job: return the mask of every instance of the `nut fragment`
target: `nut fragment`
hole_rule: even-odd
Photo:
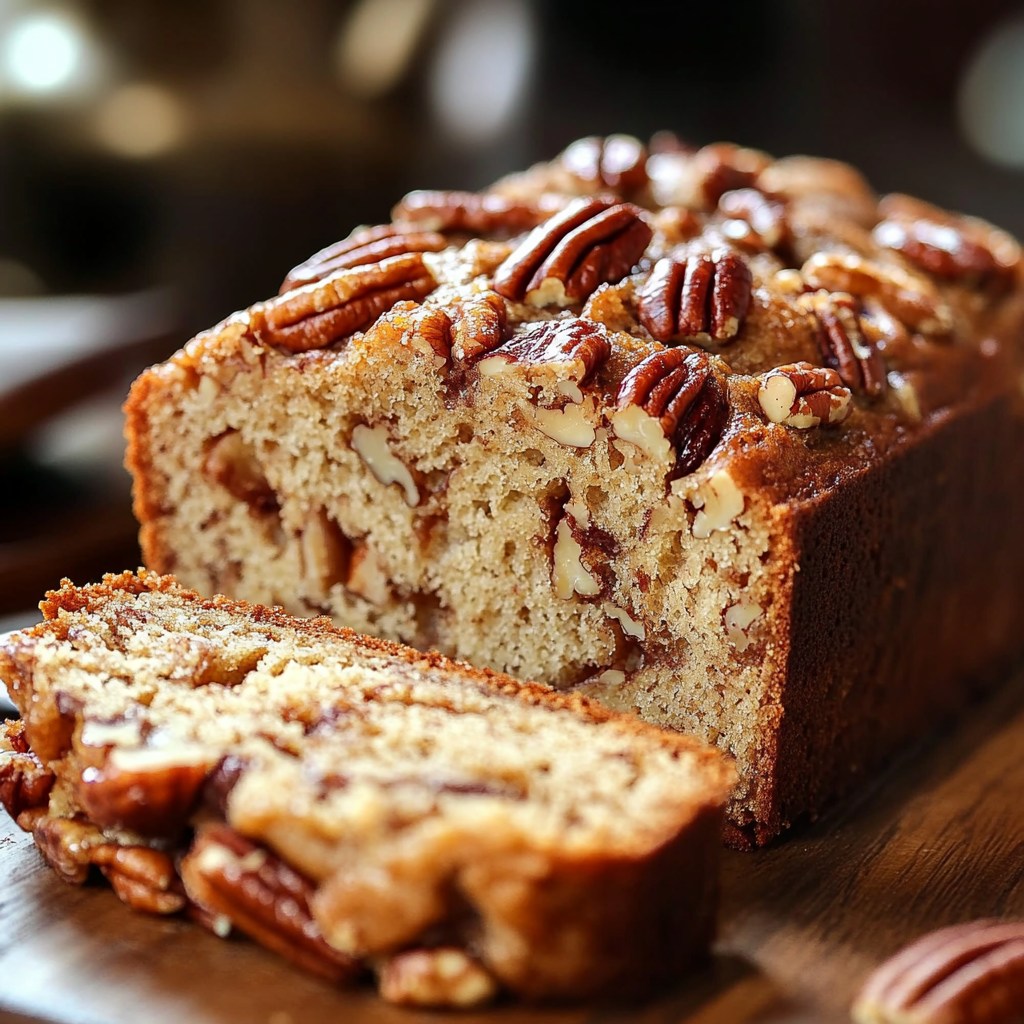
[[[279,507],[277,495],[268,482],[259,463],[254,450],[237,430],[229,430],[207,442],[202,467],[202,476],[226,489],[234,498],[247,504],[255,513],[275,513]]]
[[[466,1008],[478,1006],[492,999],[498,992],[497,982],[478,961],[471,958],[464,950],[451,947],[438,947],[429,949],[414,949],[394,955],[385,960],[379,970],[379,991],[383,1000],[400,1005],[441,1008]]]
[[[685,475],[692,472],[706,460],[722,436],[728,415],[728,407],[724,383],[704,352],[683,348],[672,348],[653,353],[634,367],[622,381],[617,397],[617,412],[612,415],[612,426],[618,436],[644,447],[653,455],[661,454],[660,445],[654,452],[644,443],[657,433],[637,415],[637,410],[657,422],[661,435],[676,448],[676,475]]]
[[[871,396],[880,395],[886,388],[885,368],[880,352],[864,332],[860,318],[861,308],[852,295],[820,291],[798,297],[798,303],[815,317],[815,327],[823,359],[837,370],[843,382],[851,388],[860,390]]]
[[[647,153],[643,144],[637,138],[627,135],[611,135],[606,137],[593,136],[580,139],[570,145],[561,155],[561,164],[571,175],[593,191],[606,187],[626,194],[641,188],[648,182],[645,166]]]
[[[752,281],[749,268],[743,259],[734,253],[725,252],[712,255],[694,255],[684,260],[666,258],[659,260],[640,293],[638,307],[640,321],[655,339],[666,343],[690,338],[725,343],[736,336],[750,306]]]
[[[778,367],[762,375],[758,395],[759,404],[770,421],[804,429],[824,424],[839,424],[849,414],[851,407],[851,393],[834,369],[816,367],[805,361]]]
[[[979,219],[954,214],[908,196],[895,194],[883,197],[879,205],[883,218],[875,227],[874,238],[879,245],[899,251],[910,261],[935,276],[952,280],[961,279],[974,282],[994,280],[1004,283],[1009,281],[1021,262],[1020,246],[1007,234]]]
[[[859,1024],[1020,1024],[1024,1010],[1024,921],[981,920],[946,928],[923,937],[893,956],[868,977],[855,1002],[851,1013]]]
[[[351,447],[357,453],[374,477],[385,487],[395,482],[403,489],[406,502],[410,507],[418,506],[420,499],[420,494],[410,469],[391,451],[387,428],[382,425],[372,427],[359,423],[352,432]]]
[[[601,585],[588,570],[581,560],[582,548],[573,533],[569,515],[563,515],[556,528],[555,540],[552,557],[553,561],[552,580],[556,596],[567,601],[576,594],[583,596],[595,596],[601,592]]]
[[[0,803],[15,822],[23,812],[47,807],[49,795],[55,781],[55,775],[46,768],[35,754],[28,749],[24,739],[23,722],[5,723],[5,746],[10,746],[9,750],[0,749]]]
[[[596,430],[593,420],[592,410],[588,411],[580,404],[570,402],[561,408],[536,408],[530,406],[533,421],[539,430],[556,442],[570,447],[587,448],[592,445],[596,437]]]
[[[546,204],[515,201],[494,193],[419,190],[408,193],[392,212],[393,219],[401,224],[409,224],[428,231],[462,233],[478,236],[509,236],[534,227],[549,216],[553,210]]]
[[[336,520],[323,509],[318,509],[308,516],[300,537],[300,547],[302,558],[303,576],[310,585],[311,592],[318,597],[326,596],[333,586],[347,579],[352,551],[352,544],[342,531]]]
[[[742,600],[726,608],[723,618],[727,637],[738,651],[743,652],[751,645],[752,641],[747,632],[749,628],[762,615],[762,608],[757,603]]]
[[[628,274],[641,257],[653,234],[637,207],[600,198],[581,198],[533,230],[495,272],[493,289],[507,298],[540,306],[551,304],[564,306],[583,301],[602,283],[617,281]]]
[[[566,379],[581,385],[587,382],[611,354],[611,345],[606,328],[601,324],[583,317],[575,317],[563,320],[548,320],[523,324],[511,339],[478,364],[481,373],[487,377],[505,372],[512,365],[517,364],[527,367],[557,366]]]
[[[707,539],[713,532],[729,529],[732,523],[743,511],[745,504],[745,497],[728,470],[723,469],[715,472],[701,485],[690,500],[697,511],[691,531],[696,539]]]
[[[337,271],[322,280],[303,286],[251,307],[249,311],[250,330],[258,340],[297,352],[326,347],[336,341],[368,326],[380,315],[402,300],[420,300],[434,290],[436,282],[419,251],[384,259],[372,265]]]
[[[813,255],[804,264],[801,271],[804,280],[812,288],[849,294],[858,298],[875,300],[912,330],[934,335],[943,335],[951,329],[953,321],[951,310],[931,283],[924,278],[895,266],[882,265],[853,253],[837,252],[821,252]]]
[[[721,230],[730,240],[749,247],[772,249],[779,247],[786,239],[788,228],[783,204],[766,196],[757,189],[746,188],[725,192],[719,200],[718,209],[727,219],[721,224]]]
[[[336,982],[350,980],[361,970],[358,961],[328,945],[310,913],[310,901],[314,893],[313,884],[279,859],[223,824],[210,824],[200,829],[190,850],[180,863],[181,877],[189,897],[207,911],[213,921],[224,916],[242,932],[304,969]]]
[[[442,235],[435,232],[404,231],[394,225],[382,225],[358,228],[346,238],[322,249],[290,271],[281,286],[279,294],[283,294],[295,288],[317,282],[337,271],[377,263],[386,258],[416,252],[436,252],[446,247],[447,241]]]

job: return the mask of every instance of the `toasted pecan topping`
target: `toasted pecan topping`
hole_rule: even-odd
[[[785,242],[788,232],[784,203],[766,196],[759,190],[752,188],[744,188],[723,193],[718,204],[719,212],[726,218],[721,225],[723,233],[732,241],[750,248],[774,249]]]
[[[609,188],[622,193],[629,193],[643,187],[647,181],[646,165],[647,151],[643,144],[635,137],[620,134],[603,137],[593,136],[580,139],[570,145],[560,156],[561,165],[581,182],[592,189]]]
[[[447,241],[441,234],[430,231],[405,231],[393,225],[358,228],[346,238],[322,249],[290,271],[280,289],[280,295],[298,287],[320,281],[336,271],[378,263],[384,259],[413,252],[436,252],[446,247]]]
[[[12,750],[8,751],[0,750],[0,803],[15,822],[23,812],[45,808],[48,803],[49,795],[55,781],[55,775],[24,745],[22,722],[11,723],[8,738]]]
[[[493,290],[510,299],[540,305],[553,304],[563,306],[584,301],[600,284],[616,281],[627,275],[641,257],[654,234],[634,205],[596,197],[579,199],[535,229],[500,266],[494,276]]]
[[[249,308],[250,330],[260,340],[297,352],[324,347],[370,325],[380,315],[402,300],[420,300],[434,290],[437,283],[418,252],[386,258],[375,264],[336,272],[323,280],[296,289]]]
[[[502,345],[509,338],[507,307],[504,299],[494,292],[486,292],[457,303],[451,312],[452,322],[452,353],[455,358],[468,363],[478,359]]]
[[[720,439],[728,416],[728,405],[724,384],[707,355],[700,351],[683,348],[670,348],[653,353],[634,367],[621,382],[616,402],[619,415],[635,407],[657,421],[663,435],[676,449],[676,469],[679,476],[691,473],[707,459]]]
[[[762,375],[758,396],[760,406],[770,421],[804,429],[824,424],[838,424],[847,417],[851,408],[851,390],[844,385],[838,373],[834,369],[817,367],[805,361],[780,366]]]
[[[860,318],[862,308],[850,294],[819,291],[799,297],[799,303],[813,314],[820,349],[825,362],[838,371],[840,377],[845,384],[870,396],[880,395],[886,389],[886,373],[881,354],[864,332]]]
[[[639,319],[654,338],[666,343],[690,339],[707,339],[723,344],[736,336],[749,308],[752,283],[750,271],[742,257],[729,252],[712,255],[695,255],[683,260],[668,258],[660,259],[639,294]]]
[[[534,227],[549,217],[553,210],[540,202],[515,201],[495,193],[417,190],[408,194],[392,209],[392,218],[401,226],[410,225],[426,231],[461,233],[479,236],[509,236]]]
[[[492,353],[492,358],[532,366],[547,364],[567,364],[569,376],[579,385],[586,382],[611,353],[611,343],[603,325],[583,317],[575,317],[565,320],[550,320],[524,324],[510,340]]]

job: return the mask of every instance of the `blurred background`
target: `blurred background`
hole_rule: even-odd
[[[1003,0],[857,0],[733,0],[729,3],[619,4],[589,0],[118,0],[0,0],[0,479],[6,499],[0,507],[0,628],[13,622],[64,574],[83,578],[139,562],[121,454],[119,405],[133,375],[227,313],[275,292],[286,269],[359,224],[382,221],[401,194],[415,187],[478,188],[505,172],[554,155],[581,135],[627,132],[644,138],[665,127],[697,144],[727,138],[779,154],[800,151],[846,159],[861,167],[879,190],[903,190],[992,219],[1024,235],[1024,5]]]

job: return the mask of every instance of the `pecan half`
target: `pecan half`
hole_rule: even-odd
[[[552,212],[551,203],[515,201],[498,194],[457,191],[416,190],[407,195],[392,209],[392,218],[402,226],[409,225],[428,231],[461,233],[478,236],[510,236],[532,228],[545,220]]]
[[[706,207],[713,209],[719,202],[724,193],[754,185],[758,175],[770,161],[769,157],[760,151],[739,147],[730,143],[713,143],[703,147],[694,154],[693,159],[701,174],[701,193]]]
[[[1020,1024],[1024,1010],[1024,921],[981,920],[946,928],[923,937],[893,956],[869,976],[853,1005],[853,1017],[860,1024]]]
[[[406,231],[393,224],[358,228],[346,238],[322,249],[289,272],[280,288],[280,294],[301,286],[317,282],[337,271],[377,263],[386,258],[416,252],[436,252],[446,247],[448,241],[439,233],[427,231]]]
[[[564,306],[583,301],[601,284],[621,280],[639,260],[654,234],[635,205],[598,198],[581,198],[532,231],[495,272],[493,290],[510,299],[540,305],[552,304]]]
[[[638,310],[640,321],[655,339],[667,343],[688,339],[711,340],[722,344],[736,337],[749,308],[752,291],[752,277],[746,262],[735,253],[725,252],[712,255],[693,255],[684,260],[669,258],[660,259],[639,293]]]
[[[864,333],[860,319],[861,307],[850,294],[819,291],[798,297],[798,303],[813,314],[822,357],[828,365],[837,370],[844,384],[872,396],[880,395],[886,388],[885,368],[880,352]]]
[[[838,373],[834,369],[817,367],[804,361],[775,368],[762,376],[758,394],[759,404],[771,422],[804,429],[824,424],[838,424],[847,417],[851,409],[851,390],[843,384]]]
[[[310,901],[315,891],[312,883],[269,852],[223,824],[210,824],[200,829],[191,848],[178,866],[188,897],[215,918],[225,917],[241,931],[303,969],[335,982],[348,981],[360,972],[360,962],[327,944],[310,913]]]
[[[728,416],[728,405],[724,383],[706,355],[702,351],[671,347],[652,354],[635,366],[621,382],[616,401],[617,413],[613,418],[613,427],[618,435],[646,447],[643,440],[651,435],[645,424],[632,422],[623,415],[639,411],[656,421],[661,433],[676,449],[676,475],[685,475],[694,471],[707,459],[721,438]]]
[[[339,271],[320,281],[300,287],[268,301],[254,305],[249,311],[250,331],[261,341],[298,352],[321,348],[368,326],[380,315],[401,300],[421,300],[437,286],[419,251],[387,258],[373,265]]]
[[[529,366],[561,364],[566,366],[566,374],[578,384],[586,383],[611,354],[611,344],[605,326],[582,316],[568,319],[524,323],[510,340],[491,353],[490,358],[479,365],[485,375],[500,370],[499,363],[517,363]]]
[[[913,330],[932,335],[945,335],[953,326],[952,312],[930,281],[899,267],[879,264],[853,253],[835,252],[819,252],[810,257],[801,268],[802,277],[811,288],[848,293],[859,298],[875,300]]]
[[[489,1001],[497,994],[498,986],[493,976],[464,950],[452,947],[435,947],[427,949],[412,949],[389,957],[380,965],[378,982],[381,997],[386,1001],[400,1005],[441,1008],[467,1008],[477,1006]]]
[[[471,363],[502,345],[509,337],[507,306],[501,296],[493,292],[487,292],[460,302],[451,309],[452,329],[451,353],[459,361]]]
[[[775,249],[787,241],[788,227],[783,203],[765,196],[761,191],[753,188],[744,188],[723,193],[718,204],[719,212],[726,218],[721,226],[723,234],[732,241],[753,248]]]
[[[50,792],[55,782],[55,775],[44,766],[35,754],[28,750],[19,750],[12,739],[12,751],[0,751],[0,802],[13,820],[17,821],[23,812],[47,807]],[[11,724],[21,726],[20,722]],[[22,734],[18,732],[19,741]]]
[[[99,826],[125,828],[144,836],[174,836],[183,828],[200,798],[203,785],[214,764],[202,757],[188,756],[184,750],[113,749],[105,753],[101,764],[88,766],[83,769],[75,787],[75,795],[83,811]]]
[[[609,188],[622,193],[630,193],[643,187],[647,182],[646,164],[647,152],[642,142],[632,136],[619,134],[605,137],[593,136],[580,139],[573,143],[561,154],[560,161],[563,167],[584,185],[593,190]]]

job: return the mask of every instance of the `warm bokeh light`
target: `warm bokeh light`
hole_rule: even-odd
[[[95,118],[95,131],[98,141],[109,150],[120,156],[142,159],[161,155],[177,147],[185,137],[186,119],[182,105],[170,91],[158,85],[146,83],[135,83],[122,86],[109,94],[97,107]]]
[[[0,39],[0,91],[16,95],[42,97],[58,94],[69,94],[94,82],[99,71],[99,56],[88,29],[78,17],[66,10],[55,8],[38,11],[11,19]]]
[[[959,111],[962,130],[973,147],[982,155],[993,162],[1013,167],[1024,167],[1024,18],[1019,17],[1004,22],[988,35],[969,62],[961,83],[959,98]]]

